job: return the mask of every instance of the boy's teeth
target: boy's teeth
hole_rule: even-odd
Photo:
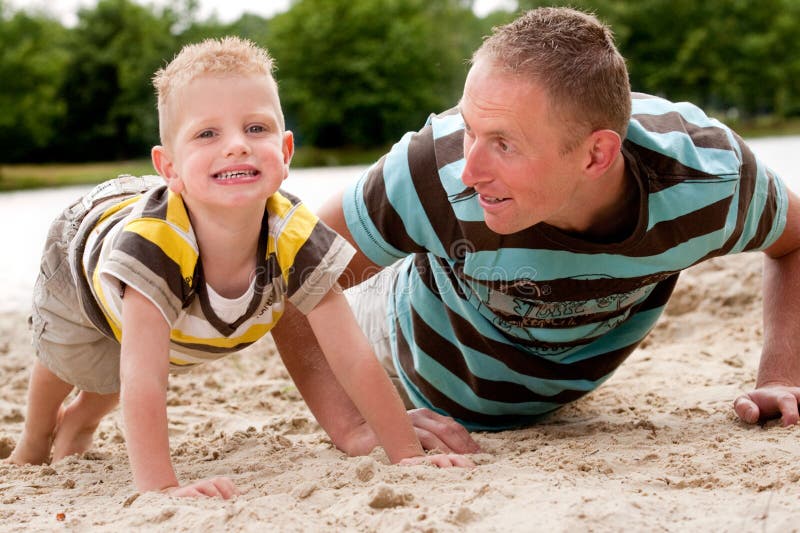
[[[240,177],[251,176],[255,175],[257,171],[251,170],[246,171],[238,171],[226,172],[220,173],[215,175],[215,178],[222,180]]]

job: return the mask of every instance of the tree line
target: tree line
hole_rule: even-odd
[[[471,53],[493,26],[511,20],[516,14],[500,11],[479,19],[472,10],[472,0],[293,0],[288,11],[269,18],[246,14],[232,24],[198,17],[197,0],[173,0],[162,7],[144,6],[129,0],[103,0],[79,12],[77,26],[67,28],[46,13],[13,10],[0,0],[0,124],[1,162],[94,161],[144,157],[158,141],[154,93],[149,80],[184,44],[229,34],[244,36],[269,49],[274,57],[287,126],[294,131],[300,146],[376,148],[397,139],[403,132],[417,128],[428,114],[449,108],[459,100]],[[718,0],[710,3],[691,0],[571,0],[570,5],[591,10],[613,27],[620,49],[628,59],[633,89],[691,101],[732,119],[765,115],[785,118],[800,115],[800,3],[795,0]],[[557,3],[519,0],[520,9]]]

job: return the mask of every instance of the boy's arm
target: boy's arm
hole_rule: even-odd
[[[171,463],[166,410],[166,395],[169,365],[169,326],[155,306],[135,289],[128,287],[123,298],[122,311],[122,342],[120,368],[121,390],[121,402],[128,453],[135,485],[139,491],[165,490],[176,496],[216,496],[228,498],[235,494],[236,490],[231,481],[223,477],[199,481],[183,487],[180,486]]]
[[[791,191],[787,191],[789,204],[785,229],[777,241],[765,250],[764,277],[764,342],[755,390],[737,398],[733,406],[737,414],[744,422],[755,423],[762,419],[780,416],[784,425],[793,425],[799,421],[798,406],[800,399],[800,198]]]
[[[377,444],[376,437],[338,382],[324,356],[314,335],[310,335],[308,318],[300,312],[291,304],[287,302],[285,312],[271,333],[283,361],[297,387],[313,414],[331,438],[336,446],[351,455],[362,455],[370,452]],[[464,427],[453,419],[430,410],[422,408],[409,411],[409,416],[419,439],[425,449],[459,453],[477,453],[480,448]],[[347,227],[342,206],[343,191],[332,194],[318,211],[319,218],[354,246],[357,252],[339,279],[339,284],[344,287],[355,285],[380,270],[359,249]]]
[[[308,320],[335,377],[383,446],[391,462],[418,462],[424,455],[423,449],[397,392],[374,354],[366,338],[360,329],[345,298],[338,287],[334,287],[308,315]],[[473,463],[466,458],[458,455],[448,456],[441,455],[429,459],[439,466],[469,466]]]

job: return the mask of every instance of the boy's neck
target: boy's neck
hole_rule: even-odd
[[[264,209],[259,212],[252,210],[238,210],[235,214],[228,211],[223,216],[206,214],[194,217],[190,214],[200,253],[205,281],[220,295],[226,298],[235,298],[242,295],[249,288],[256,267],[258,246]]]

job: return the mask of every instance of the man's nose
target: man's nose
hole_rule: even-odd
[[[464,154],[465,164],[462,173],[461,179],[465,186],[469,187],[473,187],[478,183],[486,180],[487,175],[485,171],[486,161],[486,154],[481,144],[474,141],[469,144],[465,144],[464,149]]]

